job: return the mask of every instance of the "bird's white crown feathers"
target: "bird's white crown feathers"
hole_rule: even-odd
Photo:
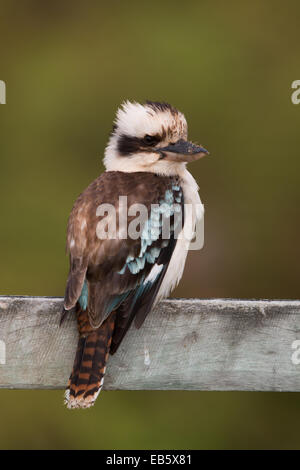
[[[125,101],[118,110],[116,117],[115,124],[119,134],[123,134],[141,138],[146,134],[159,134],[163,128],[181,132],[185,129],[187,133],[187,123],[183,114],[171,106],[164,103],[146,102],[146,104],[142,104],[135,102]]]

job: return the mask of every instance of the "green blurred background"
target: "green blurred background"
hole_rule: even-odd
[[[68,264],[64,249],[67,218],[75,198],[103,169],[102,156],[116,109],[124,99],[168,101],[184,112],[189,124],[189,136],[209,149],[213,155],[190,167],[201,188],[201,196],[206,208],[204,250],[190,254],[183,279],[173,296],[195,297],[299,298],[299,235],[300,173],[299,142],[300,107],[291,103],[291,82],[300,78],[299,1],[159,1],[101,2],[0,0],[0,78],[7,83],[7,104],[0,106],[0,178],[1,212],[0,248],[1,252],[0,293],[63,296]],[[208,448],[300,448],[300,398],[299,394],[183,392],[103,392],[94,409],[70,412],[62,406],[62,391],[12,391],[0,390],[0,448],[68,448],[72,449],[103,448]]]

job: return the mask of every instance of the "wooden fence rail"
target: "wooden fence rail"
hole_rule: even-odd
[[[208,300],[192,299],[173,299],[163,301],[148,317],[139,331],[132,327],[115,356],[110,357],[104,386],[105,390],[240,390],[263,391],[300,391],[300,301],[294,300],[288,301],[212,299]],[[0,299],[0,388],[44,389],[65,387],[73,362],[77,341],[77,330],[74,315],[69,314],[60,328],[59,321],[62,304],[62,298],[30,297],[2,297]]]

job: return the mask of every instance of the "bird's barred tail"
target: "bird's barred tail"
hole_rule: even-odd
[[[68,408],[87,408],[94,405],[95,401],[101,390],[103,384],[106,366],[114,328],[115,320],[115,313],[113,312],[98,329],[92,330],[89,324],[87,311],[83,311],[78,306],[77,317],[80,336],[73,368],[65,394],[65,403]]]

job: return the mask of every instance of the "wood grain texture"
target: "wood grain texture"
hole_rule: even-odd
[[[132,327],[115,356],[110,357],[104,386],[105,390],[237,390],[270,391],[300,391],[300,301],[269,301],[217,299],[206,300],[192,299],[164,300],[149,316],[139,331]],[[0,297],[0,388],[25,388],[29,389],[64,388],[72,367],[77,341],[77,330],[74,316],[70,312],[61,328],[59,322],[62,298],[28,297]]]

